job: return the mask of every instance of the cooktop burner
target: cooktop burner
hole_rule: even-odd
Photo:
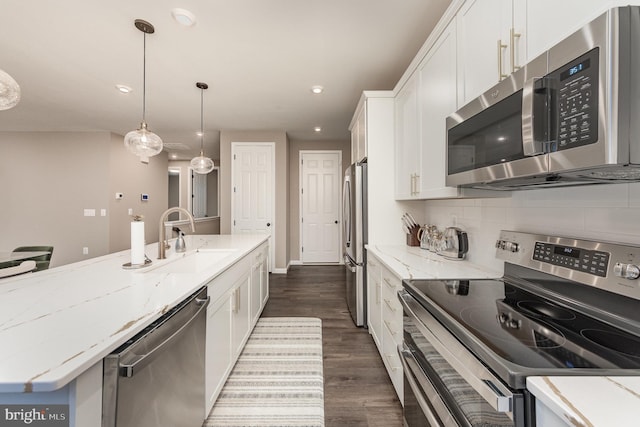
[[[452,287],[452,281],[426,280],[415,280],[405,283],[405,289],[420,300],[426,309],[459,337],[470,334],[475,338],[469,341],[479,340],[496,355],[512,364],[535,369],[562,369],[573,368],[596,369],[640,369],[640,339],[634,336],[570,308],[548,300],[517,285],[501,280],[469,280]]]

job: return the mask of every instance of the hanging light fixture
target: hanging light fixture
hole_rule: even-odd
[[[207,83],[197,82],[195,86],[201,89],[201,125],[199,134],[201,141],[201,145],[200,156],[195,157],[191,160],[190,165],[194,172],[201,174],[207,174],[211,172],[214,167],[214,162],[209,158],[204,156],[204,141],[203,118],[203,96],[204,90],[208,89]]]
[[[20,100],[21,94],[20,87],[16,81],[9,74],[4,71],[0,69],[0,110],[7,110],[12,108],[18,104]]]
[[[134,23],[137,29],[144,33],[143,56],[143,108],[142,121],[139,129],[129,132],[125,135],[124,142],[125,147],[132,153],[144,159],[158,154],[163,150],[163,143],[160,137],[154,133],[148,130],[147,124],[145,120],[146,106],[146,35],[155,33],[153,25],[146,21],[137,18]]]

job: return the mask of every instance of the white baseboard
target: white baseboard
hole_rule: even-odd
[[[292,260],[289,262],[289,266],[294,265],[303,265],[303,262],[300,260]]]

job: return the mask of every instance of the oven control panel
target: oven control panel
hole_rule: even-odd
[[[592,241],[568,237],[558,237],[539,234],[502,230],[495,245],[497,258],[508,263],[525,267],[625,296],[640,300],[640,246],[598,241]]]
[[[536,260],[556,265],[602,277],[606,277],[609,263],[610,254],[606,252],[590,250],[569,246],[564,246],[537,241],[533,253],[533,259]]]

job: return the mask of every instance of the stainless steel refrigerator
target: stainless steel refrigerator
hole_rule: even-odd
[[[345,171],[343,187],[343,252],[346,274],[346,299],[349,310],[356,326],[366,326],[367,322],[366,303],[366,253],[364,247],[367,241],[367,166],[366,162],[351,164]]]

